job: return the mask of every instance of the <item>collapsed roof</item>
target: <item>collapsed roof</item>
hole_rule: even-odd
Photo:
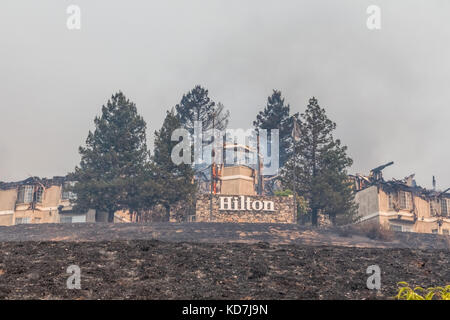
[[[411,192],[416,195],[425,198],[442,198],[440,197],[450,198],[450,187],[443,191],[441,191],[434,189],[427,189],[417,185],[414,179],[415,173],[400,180],[396,179],[392,179],[388,181],[385,181],[382,174],[383,169],[394,164],[394,162],[390,162],[380,166],[371,170],[369,175],[366,176],[359,174],[349,176],[354,181],[354,185],[356,192],[361,191],[372,186],[378,186],[387,192],[391,192],[401,190]]]
[[[20,186],[27,185],[33,185],[38,184],[44,187],[44,188],[48,188],[52,186],[65,184],[63,183],[69,180],[66,178],[68,177],[56,176],[52,178],[47,178],[31,177],[21,181],[15,182],[4,182],[0,181],[0,190],[5,190],[14,189]]]

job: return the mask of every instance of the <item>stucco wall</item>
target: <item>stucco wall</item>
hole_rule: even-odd
[[[61,198],[61,186],[51,186],[51,187],[45,189],[42,205],[44,207],[56,207],[60,204]]]
[[[253,169],[245,166],[235,166],[231,167],[223,167],[223,174],[221,184],[221,188],[220,193],[222,194],[235,195],[233,194],[248,195],[255,195],[255,179]]]
[[[59,215],[57,210],[40,211],[40,210],[22,210],[18,211],[15,211],[14,216],[14,225],[17,218],[24,218],[29,217],[30,219],[30,223],[58,223],[59,221]]]
[[[424,199],[419,197],[415,197],[415,204],[418,216],[418,218],[425,217],[423,218],[427,218],[431,217],[430,210],[430,202]]]
[[[378,190],[377,186],[372,186],[356,193],[355,197],[355,201],[358,205],[358,213],[361,218],[363,218],[375,213],[379,212],[380,208],[379,203]]]
[[[61,185],[54,185],[45,189],[41,203],[36,203],[33,211],[30,203],[16,204],[17,199],[18,189],[14,188],[5,190],[0,190],[0,225],[6,226],[15,225],[18,218],[28,218],[28,223],[60,223],[60,215],[58,211],[58,206],[63,205],[67,208],[70,207],[70,202],[66,200],[61,199]],[[73,216],[79,220],[83,220],[82,216],[86,216],[86,222],[95,222],[95,211],[90,211],[88,215],[84,214],[70,213],[65,213],[66,216]]]
[[[14,189],[4,190],[0,190],[0,212],[5,211],[13,211],[15,207],[15,204],[17,200],[17,190],[15,187]]]
[[[9,226],[13,225],[13,214],[4,214],[0,215],[0,226]]]

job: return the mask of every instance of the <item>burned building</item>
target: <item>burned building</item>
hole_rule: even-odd
[[[211,172],[213,177],[209,192],[199,193],[196,200],[195,216],[190,218],[191,221],[206,222],[251,223],[296,223],[296,216],[294,206],[294,200],[292,196],[287,197],[275,196],[268,194],[264,187],[264,182],[269,179],[262,174],[263,163],[260,159],[256,165],[250,165],[244,161],[240,163],[237,161],[231,165],[223,164],[211,166]],[[261,159],[261,155],[258,156],[257,151],[247,146],[234,144],[235,145],[225,145],[224,149],[228,148],[234,150],[237,158],[243,159],[248,158],[256,158]]]
[[[61,223],[84,222],[95,222],[95,210],[90,210],[87,212],[74,212],[71,203],[75,196],[72,192],[68,191],[67,188],[72,182],[68,181],[65,177],[54,177],[51,179],[43,179],[36,177],[31,177],[23,181],[6,183],[0,181],[0,225],[7,226],[18,224],[41,223]]]
[[[414,174],[400,180],[393,179],[389,181],[383,180],[382,171],[384,168],[393,164],[392,162],[372,170],[369,176],[359,175],[351,176],[356,193],[355,200],[359,207],[358,211],[360,218],[359,223],[376,223],[395,231],[427,233],[431,233],[449,235],[450,225],[450,189],[442,191],[438,191],[435,187],[431,190],[418,186],[414,179]]]

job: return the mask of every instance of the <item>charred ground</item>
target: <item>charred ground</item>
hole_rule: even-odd
[[[334,230],[313,230],[296,226],[263,225],[183,224],[162,224],[158,225],[60,225],[18,226],[0,229],[0,299],[231,299],[388,299],[394,296],[399,280],[426,287],[446,284],[450,282],[448,238],[431,235],[411,235],[397,234],[395,239],[388,242],[370,239]],[[369,265],[379,265],[382,271],[380,292],[368,290],[366,286],[367,277],[366,270]],[[81,267],[81,290],[70,290],[66,289],[67,267],[73,264]],[[414,248],[414,242],[422,239],[422,249]]]

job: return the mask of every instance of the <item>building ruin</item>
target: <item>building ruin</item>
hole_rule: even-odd
[[[87,212],[75,212],[70,201],[75,199],[75,195],[66,188],[72,183],[64,177],[54,177],[50,179],[31,177],[23,181],[6,183],[0,181],[0,225],[7,226],[19,224],[42,223],[64,223],[87,222],[96,222],[96,217],[95,210],[90,210]]]
[[[419,186],[415,182],[413,174],[401,180],[393,179],[389,181],[385,181],[382,174],[383,169],[393,164],[393,161],[388,164],[372,169],[368,176],[358,174],[350,177],[353,180],[356,193],[355,200],[359,207],[358,212],[361,219],[357,222],[366,224],[371,223],[378,224],[395,231],[410,232],[429,233],[449,235],[450,223],[450,188],[442,191],[436,190],[434,176],[433,181],[434,188],[430,190]]]

